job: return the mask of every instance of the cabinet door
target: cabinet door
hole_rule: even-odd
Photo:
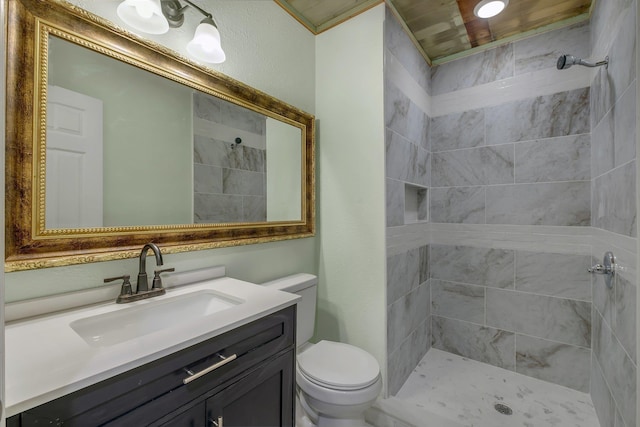
[[[204,417],[205,411],[205,402],[198,403],[185,411],[175,415],[168,420],[157,426],[159,427],[205,427],[207,424]]]
[[[295,418],[293,401],[295,384],[294,375],[294,352],[291,351],[269,362],[210,398],[206,402],[206,407],[208,427],[293,427]]]

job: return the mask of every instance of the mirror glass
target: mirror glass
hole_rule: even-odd
[[[111,22],[61,0],[13,0],[7,3],[6,93],[5,150],[5,272],[16,271],[137,257],[143,245],[151,241],[161,246],[165,254],[310,237],[315,235],[315,116],[229,77],[196,63],[159,44],[127,32]]]
[[[63,229],[215,223],[244,223],[300,220],[302,216],[303,135],[300,128],[136,67],[50,34],[48,40],[45,229]]]

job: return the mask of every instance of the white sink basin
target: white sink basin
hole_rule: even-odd
[[[79,319],[70,323],[71,328],[90,345],[98,347],[105,347],[120,343],[165,329],[182,325],[228,309],[243,303],[242,299],[237,298],[211,290],[201,290],[185,294],[171,297],[158,297],[134,303],[130,306],[122,307],[115,311]]]

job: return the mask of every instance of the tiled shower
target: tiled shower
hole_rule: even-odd
[[[215,97],[199,92],[193,92],[194,163],[194,223],[255,222],[266,221],[267,214],[266,191],[266,120],[264,116]]]
[[[420,360],[432,347],[590,394],[601,426],[636,426],[636,297],[635,126],[636,78],[635,61],[636,1],[596,1],[590,21],[550,31],[429,69],[388,9],[385,24],[385,90],[387,241],[388,395],[395,396]],[[605,251],[613,250],[620,268],[610,291],[601,277],[589,275],[586,268],[600,261]],[[609,67],[592,70],[580,67],[557,71],[554,62],[563,53],[586,58],[610,57]]]

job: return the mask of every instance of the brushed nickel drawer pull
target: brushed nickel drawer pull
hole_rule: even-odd
[[[223,427],[223,416],[222,418],[221,416],[217,418],[217,422],[214,420],[210,418],[209,417],[209,421],[213,427]]]
[[[218,357],[222,359],[222,360],[201,371],[194,373],[190,370],[186,370],[190,376],[183,379],[183,384],[187,384],[209,373],[230,362],[237,358],[236,354],[226,357],[220,354],[217,354]]]

